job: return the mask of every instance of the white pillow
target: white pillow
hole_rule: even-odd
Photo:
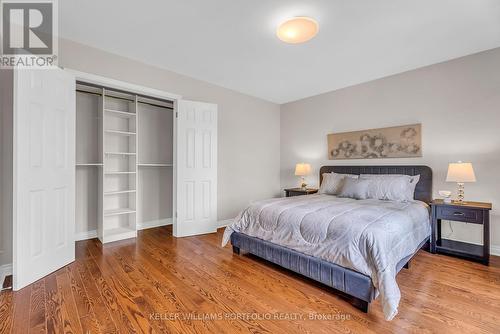
[[[416,186],[420,178],[420,175],[413,176],[394,174],[360,174],[360,179],[370,180],[371,182],[367,192],[367,197],[373,199],[402,201],[404,202],[413,200]]]
[[[343,197],[351,198],[360,200],[361,199],[367,199],[368,189],[372,181],[367,179],[349,178],[345,178],[342,187],[338,196]]]
[[[359,175],[345,174],[341,174],[332,172],[330,173],[323,173],[323,179],[319,191],[320,194],[338,195],[343,185],[345,177],[357,179]]]

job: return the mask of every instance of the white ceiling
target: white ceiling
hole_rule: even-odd
[[[283,103],[345,87],[500,46],[500,0],[284,0],[104,0],[64,0],[59,2],[61,36],[75,41],[274,102]],[[312,40],[302,45],[287,45],[277,39],[275,33],[277,25],[285,19],[294,16],[311,16],[320,22],[320,33]]]

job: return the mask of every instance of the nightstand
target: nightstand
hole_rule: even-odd
[[[446,203],[442,200],[435,200],[431,203],[432,211],[431,221],[432,225],[431,246],[431,252],[445,254],[459,257],[482,263],[488,266],[489,262],[490,243],[489,214],[492,207],[491,203],[473,202],[465,202],[461,204],[457,202]],[[441,233],[441,220],[455,221],[475,224],[479,224],[483,226],[483,245],[479,245],[442,238]]]
[[[303,195],[307,195],[314,194],[318,192],[318,189],[309,188],[305,189],[299,188],[287,188],[289,189],[284,189],[286,197],[298,196]]]

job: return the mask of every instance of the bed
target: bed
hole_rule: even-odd
[[[432,170],[426,166],[323,166],[320,170],[320,184],[324,173],[333,172],[343,174],[401,174],[413,176],[421,175],[414,192],[414,201],[403,203],[375,200],[356,200],[326,195],[312,195],[266,200],[251,204],[225,231],[223,243],[231,242],[235,254],[246,252],[257,256],[331,287],[355,306],[363,311],[368,312],[369,303],[380,294],[383,309],[386,320],[391,320],[397,313],[400,295],[395,276],[403,268],[408,266],[411,259],[419,249],[429,247],[430,224],[428,204],[432,196]]]

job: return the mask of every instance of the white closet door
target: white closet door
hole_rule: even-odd
[[[13,240],[14,244],[13,275],[14,290],[18,290],[75,260],[74,230],[75,226],[75,78],[59,68],[49,70],[16,70],[14,78],[14,230]]]
[[[176,208],[177,216],[174,222],[174,235],[178,237],[216,232],[217,210],[217,105],[192,101],[180,100],[177,109],[178,113],[176,125],[176,184],[174,196],[176,196]]]

